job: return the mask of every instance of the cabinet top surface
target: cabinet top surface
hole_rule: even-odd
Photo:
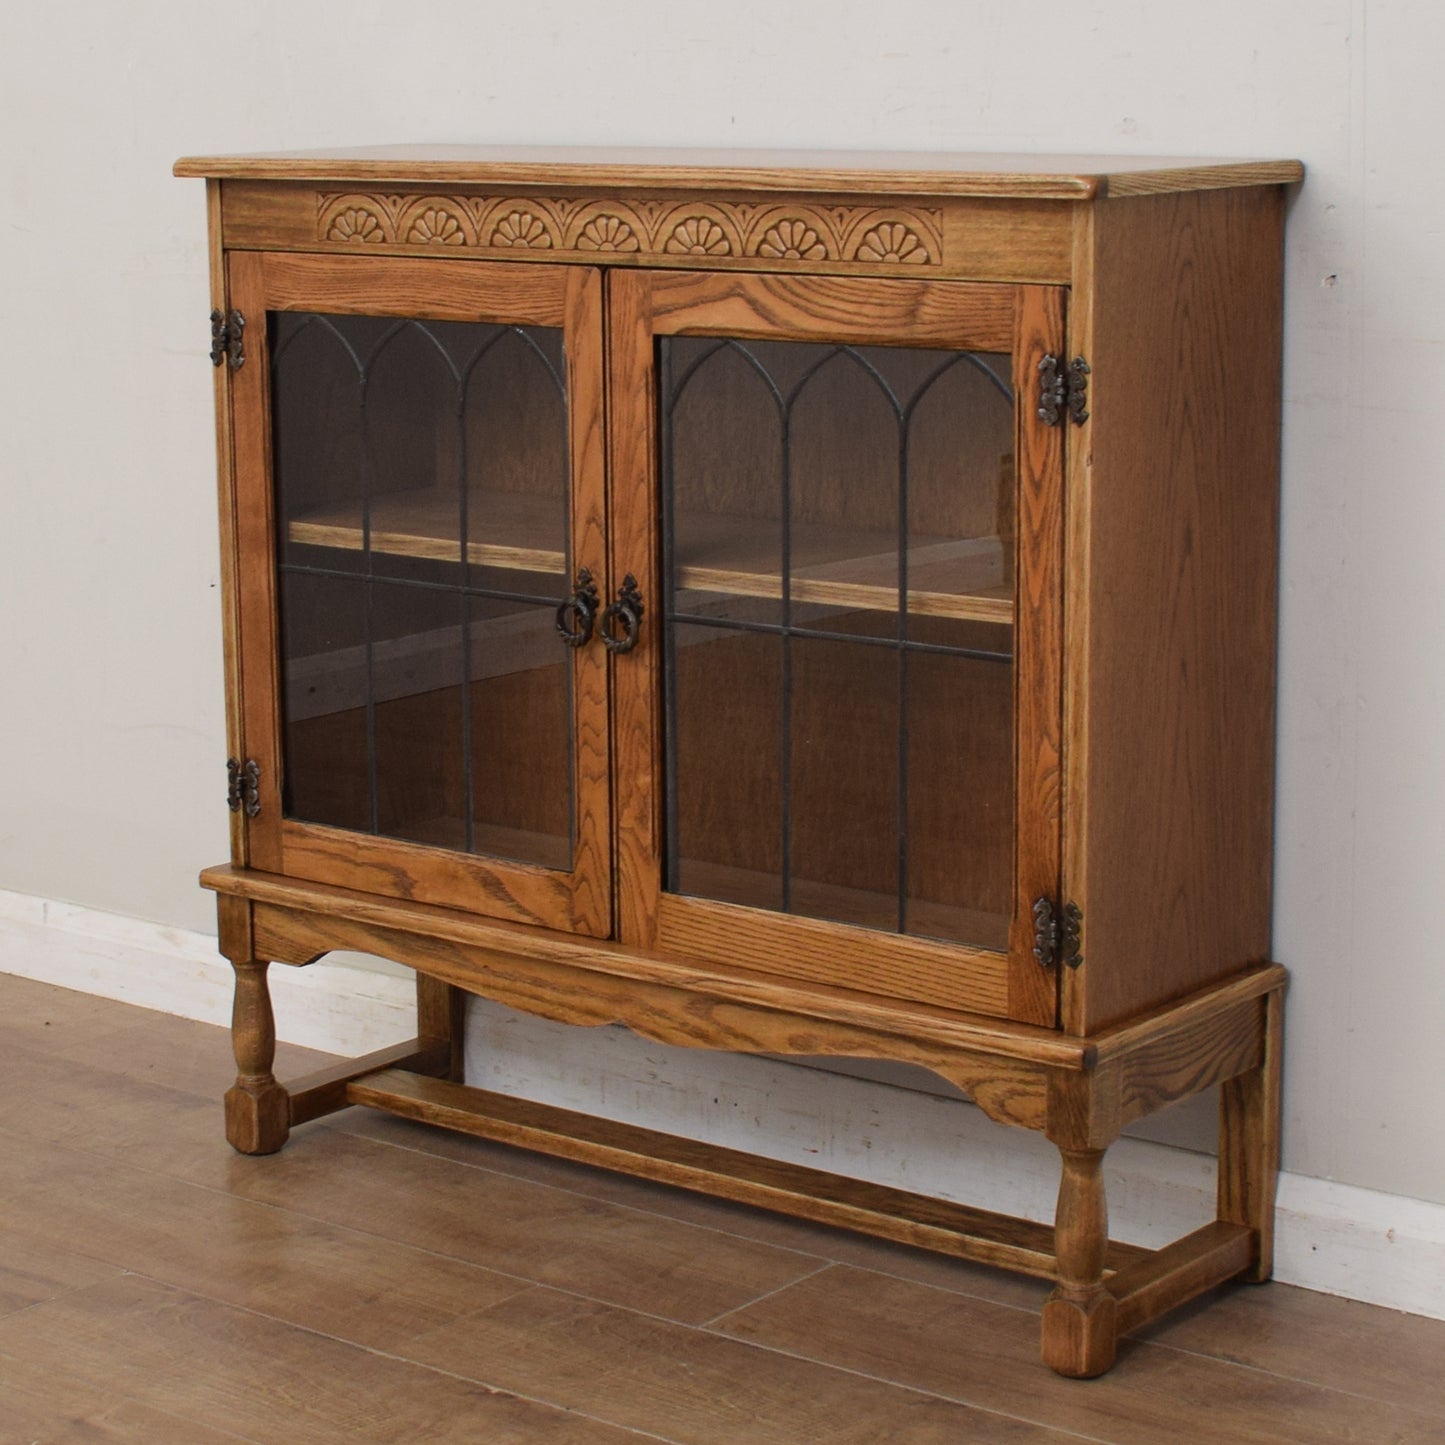
[[[176,176],[227,179],[364,182],[610,186],[645,188],[967,196],[1079,201],[1103,197],[1298,182],[1304,167],[1296,160],[1238,160],[1203,158],[804,150],[770,150],[433,145],[406,145],[261,154],[183,157],[174,167]]]

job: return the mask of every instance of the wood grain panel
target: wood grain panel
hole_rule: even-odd
[[[1262,1055],[1263,1043],[1258,1002],[1251,999],[1189,1029],[1176,1029],[1162,1038],[1131,1050],[1122,1062],[1122,1121],[1127,1124],[1256,1067]]]
[[[435,965],[412,962],[416,949],[393,956],[444,978],[448,969],[446,945],[524,960],[555,963],[616,978],[632,986],[651,982],[748,1007],[775,1004],[782,1012],[819,1024],[835,1022],[988,1057],[1075,1070],[1092,1067],[1095,1051],[1088,1042],[1060,1035],[1054,1030],[925,1005],[881,999],[822,985],[790,985],[785,980],[658,957],[626,946],[515,925],[463,911],[377,897],[371,894],[223,866],[203,871],[201,884],[223,894],[250,899],[254,905],[257,950],[274,959],[309,959],[339,947],[386,954],[386,945],[403,946],[405,939],[418,939],[417,950],[439,944]],[[371,945],[361,941],[368,930],[376,936]]]
[[[595,578],[607,575],[607,462],[605,438],[603,279],[599,270],[578,268],[565,273],[564,305],[568,437],[572,483],[568,515],[573,572],[586,567]],[[569,908],[575,929],[596,936],[611,935],[613,911],[610,739],[608,660],[604,650],[595,646],[569,649],[572,669],[573,847]]]
[[[1034,903],[1038,898],[1057,899],[1060,872],[1063,628],[1063,438],[1060,427],[1045,426],[1034,403],[1040,362],[1046,354],[1058,355],[1064,337],[1064,292],[1034,286],[1017,290],[1013,355],[1016,422],[1017,492],[1015,678],[1016,861],[1009,949],[1009,1016],[1043,1025],[1056,1023],[1059,995],[1058,969],[1045,970],[1034,955]]]
[[[358,1058],[332,1065],[286,1083],[286,1091],[289,1097],[289,1123],[293,1127],[337,1111],[348,1106],[347,1088],[356,1078],[386,1069],[414,1071],[446,1078],[452,1064],[451,1044],[426,1043],[418,1037]],[[437,985],[435,981],[418,974],[418,984]]]
[[[1092,208],[1091,275],[1076,302],[1089,312],[1092,418],[1073,437],[1071,543],[1087,603],[1071,626],[1070,656],[1085,655],[1084,668],[1069,689],[1087,688],[1070,716],[1069,858],[1086,857],[1087,876],[1071,871],[1064,890],[1084,908],[1085,965],[1065,979],[1064,1026],[1085,1033],[1269,956],[1278,476],[1282,193],[1266,188],[1115,200]]]
[[[176,176],[199,177],[526,184],[613,185],[658,189],[737,190],[986,196],[1088,200],[1119,184],[1187,190],[1197,186],[1242,186],[1297,182],[1304,175],[1300,162],[1287,160],[1223,160],[1198,158],[905,152],[893,151],[700,149],[433,145],[395,145],[302,152],[181,158],[174,166]]]
[[[997,1052],[952,1048],[850,1020],[788,1010],[785,1002],[760,1003],[761,990],[734,985],[731,999],[669,981],[664,968],[660,978],[640,977],[636,967],[620,977],[582,969],[572,963],[525,957],[330,920],[290,917],[276,918],[264,907],[258,909],[259,937],[273,953],[305,956],[340,947],[379,953],[511,1007],[563,1023],[592,1026],[620,1023],[647,1037],[678,1046],[795,1055],[889,1058],[930,1068],[963,1090],[995,1121],[1039,1129],[1045,1125],[1046,1080],[1042,1066],[1027,1058],[1002,1060]],[[1020,1043],[1039,1048],[1046,1040],[1025,1039]],[[830,1011],[844,1015],[846,1003]]]
[[[339,886],[356,887],[382,895],[442,905],[463,903],[500,918],[552,927],[566,927],[577,921],[573,911],[574,888],[566,874],[520,864],[496,863],[457,851],[285,820],[279,827],[281,854],[278,870],[296,877]]]
[[[1242,1273],[1250,1264],[1253,1254],[1253,1241],[1250,1229],[1218,1220],[1116,1273],[1105,1285],[1117,1302],[1117,1325],[1120,1333],[1127,1333],[1167,1311]]]
[[[231,366],[213,366],[213,383],[216,429],[217,488],[222,630],[222,658],[225,693],[227,758],[244,759],[244,713],[241,632],[237,579],[236,489],[231,414]],[[208,180],[206,187],[208,234],[208,264],[212,310],[225,314],[230,311],[227,265],[221,238],[222,183]],[[245,815],[239,809],[231,813],[229,827],[232,861],[243,866],[249,861]]]
[[[358,256],[304,256],[275,252],[264,255],[264,280],[267,308],[465,321],[487,320],[499,324],[563,326],[567,315],[568,272],[560,268],[537,268],[502,261],[481,270],[434,260],[412,260]]]
[[[235,618],[239,726],[234,757],[258,762],[258,816],[244,821],[247,859],[254,866],[279,870],[282,860],[278,827],[281,813],[279,679],[276,583],[274,564],[274,493],[272,467],[272,433],[264,316],[267,309],[264,262],[258,255],[239,254],[228,257],[229,305],[247,317],[247,364],[229,371],[231,507],[234,519],[231,609]]]
[[[662,837],[661,655],[657,610],[660,587],[656,432],[657,384],[651,324],[653,277],[642,271],[607,276],[608,439],[610,470],[611,545],[608,599],[615,597],[626,575],[631,574],[653,601],[653,617],[645,615],[635,650],[615,660],[612,678],[612,702],[617,934],[624,943],[648,949],[656,944]]]
[[[1014,337],[1014,288],[983,283],[895,281],[830,277],[743,276],[710,272],[658,272],[652,283],[652,328],[656,334],[720,335],[760,339],[822,340],[830,343],[897,344],[989,351],[1009,351]]]
[[[747,969],[1006,1018],[1010,1004],[1008,959],[1005,954],[796,916],[782,918],[768,911],[665,893],[659,901],[657,948],[680,956],[724,963]]]
[[[604,183],[567,191],[520,184],[507,192],[452,183],[443,190],[414,184],[351,192],[322,183],[230,179],[219,183],[225,242],[228,248],[412,255],[429,252],[458,259],[529,261],[579,260],[591,265],[695,268],[697,260],[688,247],[718,229],[727,250],[709,249],[708,264],[723,269],[903,275],[924,263],[931,274],[976,280],[1067,283],[1070,277],[1072,208],[1054,201],[1000,198],[839,196],[766,192],[655,195]]]
[[[1219,1163],[1217,1206],[1219,1218],[1247,1226],[1253,1234],[1255,1248],[1248,1277],[1258,1283],[1270,1278],[1273,1266],[1275,1227],[1275,1201],[1280,1160],[1282,1111],[1283,987],[1277,988],[1261,1001],[1262,1053],[1256,1068],[1226,1082],[1221,1091],[1219,1122]]]

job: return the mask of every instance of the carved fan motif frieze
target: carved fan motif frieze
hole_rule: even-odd
[[[643,256],[760,259],[781,263],[860,262],[875,265],[936,268],[942,264],[942,217],[938,210],[911,207],[821,206],[805,203],[596,199],[533,196],[435,195],[373,193],[318,193],[316,239],[334,244],[620,254]]]

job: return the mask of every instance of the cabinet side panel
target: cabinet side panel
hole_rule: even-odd
[[[231,426],[231,367],[213,366],[216,425],[221,598],[226,714],[226,749],[228,757],[243,760],[242,689],[239,612],[236,589],[237,557],[236,499]],[[209,272],[213,310],[227,313],[230,309],[222,226],[221,182],[212,180],[206,182]],[[230,814],[231,861],[244,866],[248,861],[246,817],[238,808]]]
[[[1091,265],[1079,277],[1091,363],[1090,421],[1071,435],[1070,528],[1077,609],[1070,625],[1068,797],[1065,893],[1084,907],[1084,964],[1065,981],[1064,1027],[1086,1033],[1268,957],[1270,938],[1283,196],[1272,188],[1106,201],[1092,208]]]

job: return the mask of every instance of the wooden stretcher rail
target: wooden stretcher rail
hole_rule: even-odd
[[[917,1195],[671,1135],[424,1076],[398,1068],[385,1068],[352,1081],[346,1091],[348,1101],[474,1136],[844,1228],[978,1262],[1051,1279],[1056,1265],[1052,1229],[1034,1222]],[[1111,1243],[1107,1266],[1118,1271],[1148,1258],[1148,1250]]]

